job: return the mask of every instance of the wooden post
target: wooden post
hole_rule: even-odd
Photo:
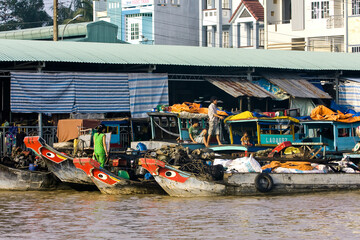
[[[264,99],[266,100],[266,112],[269,112],[268,105],[268,98]]]
[[[39,113],[38,116],[38,122],[39,132],[39,136],[42,137],[43,136],[43,132],[42,119],[42,113]]]
[[[53,41],[57,41],[58,39],[58,24],[57,20],[58,10],[58,0],[53,0]]]
[[[233,125],[229,124],[229,128],[230,142],[232,144],[234,144],[233,135],[232,130],[232,126]]]
[[[243,100],[241,96],[239,99],[239,111],[242,112],[242,104]]]
[[[261,145],[261,140],[260,133],[261,135],[260,126],[258,122],[256,123],[257,125],[257,129],[258,141],[258,145]]]

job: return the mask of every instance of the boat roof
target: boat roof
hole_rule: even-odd
[[[320,124],[324,124],[341,125],[359,125],[360,127],[360,121],[358,122],[342,122],[338,121],[324,120],[304,120],[299,123],[303,125]]]
[[[285,121],[290,121],[290,125],[291,124],[299,123],[288,118],[282,118],[276,117],[278,118],[256,118],[246,119],[230,120],[226,121],[230,124],[235,123],[256,122],[264,122],[269,123],[278,124]]]
[[[208,118],[208,115],[206,114],[197,113],[181,112],[177,113],[171,112],[147,112],[148,116],[153,117],[176,117],[182,119],[204,119]]]

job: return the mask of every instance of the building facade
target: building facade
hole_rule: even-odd
[[[264,11],[262,4],[257,0],[199,0],[199,7],[200,11],[199,16],[200,21],[199,28],[200,46],[215,47],[258,48],[262,48],[263,25]]]
[[[192,0],[108,0],[106,3],[106,12],[103,4],[94,0],[94,20],[99,18],[115,24],[119,26],[118,38],[124,41],[134,44],[180,45],[199,46],[198,17],[198,4],[194,4]]]
[[[268,49],[282,49],[291,50],[314,51],[347,52],[355,52],[360,49],[356,48],[360,45],[359,31],[360,25],[360,1],[354,0],[331,0],[327,1],[305,0],[267,0],[265,5],[267,22],[266,39],[266,44]]]

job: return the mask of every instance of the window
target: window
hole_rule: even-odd
[[[328,18],[329,16],[329,1],[322,1],[321,4],[321,18]]]
[[[344,137],[349,137],[350,135],[350,129],[346,128],[341,128],[343,129],[338,129],[338,136],[339,138]]]
[[[271,11],[271,16],[274,16],[274,11]]]
[[[212,0],[207,0],[207,9],[211,9],[212,7]]]
[[[212,33],[213,32],[209,31],[207,33],[207,46],[210,47],[212,46]]]
[[[223,0],[222,3],[222,8],[229,8],[229,0]]]
[[[320,17],[320,3],[318,2],[312,2],[311,5],[311,9],[312,13],[311,15],[312,17],[310,18],[315,19],[321,18]]]
[[[360,15],[360,0],[352,0],[352,15]]]
[[[229,48],[229,32],[223,32],[223,47],[225,48]]]
[[[277,0],[273,0],[273,4],[277,4]]]
[[[171,4],[174,5],[179,5],[180,4],[180,0],[171,0]]]
[[[312,2],[311,5],[311,18],[314,19],[328,18],[329,16],[329,1],[323,1],[319,2]]]
[[[358,47],[352,47],[352,52],[355,53],[360,53],[360,46],[356,46]]]
[[[139,39],[139,24],[137,23],[132,23],[131,26],[131,40],[135,40]]]

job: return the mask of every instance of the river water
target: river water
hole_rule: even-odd
[[[176,198],[167,196],[147,195],[122,196],[106,195],[96,192],[79,192],[71,190],[45,192],[18,192],[0,191],[0,239],[178,239],[326,239],[360,239],[360,192],[344,192],[263,197],[223,197],[201,198]]]

